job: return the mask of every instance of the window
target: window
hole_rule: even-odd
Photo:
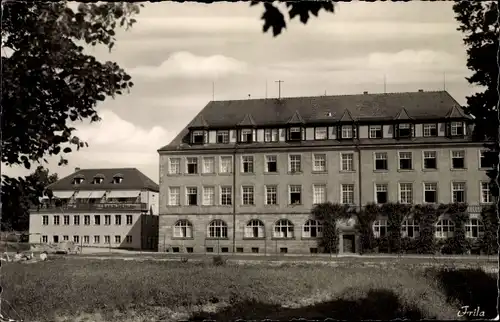
[[[193,131],[192,134],[192,143],[195,144],[201,144],[205,143],[205,135],[204,131]]]
[[[215,172],[215,158],[213,157],[204,157],[203,160],[203,173],[208,174],[216,173]]]
[[[94,244],[99,244],[100,242],[100,236],[96,235],[94,237]]]
[[[397,133],[399,138],[410,138],[412,135],[412,128],[411,124],[404,123],[406,124],[399,124]]]
[[[186,252],[189,253],[193,253],[194,250],[193,247],[186,247]]]
[[[207,247],[205,248],[207,253],[213,253],[213,247]]]
[[[109,245],[110,243],[111,245],[110,237],[109,235],[105,235],[104,238],[104,243]]]
[[[115,225],[121,225],[121,215],[115,215]]]
[[[387,203],[388,199],[388,185],[386,184],[376,184],[375,186],[376,190],[376,194],[375,195],[376,199],[376,203],[381,204]]]
[[[126,224],[128,225],[132,225],[133,223],[133,215],[126,215]]]
[[[90,236],[86,235],[84,236],[83,237],[83,244],[90,244]]]
[[[313,171],[318,172],[326,172],[326,154],[313,154]]]
[[[253,173],[254,171],[254,157],[252,156],[242,156],[242,172],[245,173]]]
[[[132,236],[130,235],[126,235],[126,239],[125,242],[129,244],[133,243],[132,242]]]
[[[353,132],[353,126],[351,125],[343,125],[341,128],[341,138],[344,139],[351,139],[354,137]]]
[[[242,204],[245,205],[253,205],[254,203],[254,187],[252,186],[243,186],[242,189]]]
[[[292,174],[293,173],[301,172],[301,155],[289,155],[289,170]]]
[[[288,248],[284,247],[280,247],[280,253],[286,254],[287,252],[288,254]]]
[[[242,247],[237,247],[236,250],[237,253],[243,253],[244,252],[244,248]]]
[[[187,220],[180,220],[175,223],[174,228],[173,236],[176,238],[192,238],[193,228],[191,223]]]
[[[452,169],[464,169],[465,167],[465,151],[463,150],[459,150],[457,151],[452,151]]]
[[[400,194],[399,199],[400,203],[406,204],[410,204],[413,203],[413,194],[412,183],[401,183],[399,184]]]
[[[68,215],[64,215],[63,218],[63,224],[65,225],[69,225],[70,223],[70,216]]]
[[[53,218],[53,224],[56,225],[60,225],[60,216],[58,215],[54,215]]]
[[[73,237],[73,242],[77,244],[79,243],[79,237],[80,236],[76,235],[74,236]]]
[[[115,235],[115,244],[121,244],[121,236],[119,235]]]
[[[221,187],[221,205],[232,205],[232,187]]]
[[[304,225],[303,230],[303,237],[306,238],[318,238],[322,237],[323,230],[323,226],[320,221],[316,220],[308,219]]]
[[[222,220],[214,220],[209,224],[208,235],[209,238],[227,238],[228,236],[228,231],[227,224]]]
[[[437,162],[436,151],[424,151],[423,154],[423,168],[426,169],[437,169]]]
[[[437,124],[423,124],[423,136],[426,137],[437,136]]]
[[[268,155],[264,158],[266,158],[266,172],[269,173],[276,173],[277,171],[277,156],[275,155]]]
[[[172,206],[180,206],[180,187],[169,187],[169,205]]]
[[[229,131],[227,130],[219,130],[221,131],[217,131],[216,138],[216,142],[220,144],[225,144],[229,143]]]
[[[276,238],[293,238],[294,236],[294,227],[292,223],[289,220],[285,219],[280,219],[275,223],[274,228],[273,237]]]
[[[412,152],[399,152],[399,169],[402,170],[411,170],[412,168]]]
[[[113,184],[119,184],[123,181],[123,177],[119,176],[115,176],[114,178],[113,176]]]
[[[250,143],[252,142],[253,134],[253,130],[251,129],[244,129],[240,130],[240,143]]]
[[[387,153],[385,152],[379,152],[375,153],[375,170],[388,170]]]
[[[354,167],[354,162],[353,158],[354,154],[352,153],[341,153],[341,170],[344,171],[353,171]]]
[[[289,188],[289,204],[292,205],[296,205],[301,204],[301,185],[290,185]]]
[[[169,158],[169,174],[179,174],[181,173],[180,164],[180,158]]]
[[[49,223],[49,217],[46,215],[45,214],[42,218],[42,225],[48,225]]]
[[[197,205],[197,187],[187,187],[186,189],[187,205]]]
[[[383,219],[379,220],[375,220],[373,224],[373,231],[374,235],[376,238],[385,237],[387,234],[387,221],[386,219]]]
[[[464,135],[464,127],[463,122],[451,122],[451,136],[460,136]]]
[[[316,184],[314,185],[313,186],[313,204],[321,204],[326,202],[326,185],[322,184]]]
[[[484,226],[483,226],[481,221],[477,219],[470,219],[465,223],[465,227],[466,237],[469,238],[476,238],[481,237],[484,233]]]
[[[419,225],[416,221],[411,219],[407,219],[402,222],[401,231],[402,237],[416,238],[419,234]]]
[[[465,195],[465,182],[453,182],[452,185],[452,202],[455,203],[464,203],[466,198]]]
[[[253,219],[252,219],[247,224],[245,228],[245,238],[264,238],[265,236],[265,228],[263,223],[261,220]]]
[[[341,196],[342,204],[354,204],[354,185],[352,184],[342,184],[341,187]]]
[[[103,183],[104,179],[105,178],[99,177],[95,177],[93,180],[93,184],[99,184]]]
[[[266,205],[276,205],[277,203],[277,186],[275,185],[267,185],[265,186],[266,198]]]
[[[94,225],[100,225],[100,215],[94,215]]]
[[[381,138],[383,137],[382,126],[380,125],[372,125],[370,126],[369,127],[369,138],[373,139],[374,138]]]
[[[80,225],[80,216],[78,215],[74,215],[73,219],[74,225]]]
[[[109,226],[107,225],[111,225],[111,215],[104,215],[104,225]]]
[[[488,182],[481,182],[481,203],[492,203],[493,201],[492,195],[490,189],[490,183]]]
[[[84,215],[84,225],[90,225],[90,221],[91,221],[90,215]]]
[[[454,230],[455,226],[452,220],[444,219],[440,219],[436,224],[435,238],[448,238],[453,237],[454,233]]]
[[[203,187],[203,205],[208,206],[213,206],[215,203],[215,187]]]
[[[251,249],[252,253],[259,253],[259,248],[257,247],[252,247]]]
[[[437,183],[424,183],[424,202],[427,203],[436,203],[437,201]]]
[[[326,140],[328,137],[328,128],[326,127],[316,127],[315,130],[315,140]]]
[[[190,174],[197,174],[198,172],[198,158],[196,157],[188,157],[187,160],[187,173]]]
[[[69,241],[69,236],[67,235],[63,235],[63,241]]]
[[[48,243],[48,236],[47,235],[43,235],[42,238],[42,243]]]
[[[480,151],[480,168],[492,168],[494,165],[493,158],[493,154],[492,152],[483,150],[484,151]]]
[[[220,159],[220,173],[232,173],[232,167],[233,161],[232,156],[221,156]]]
[[[84,182],[84,178],[78,177],[73,179],[73,184],[78,185],[83,183]]]
[[[55,235],[57,236],[53,236],[53,243],[59,243],[59,236]]]
[[[264,132],[264,141],[267,142],[278,142],[278,129],[265,129]]]
[[[294,141],[298,141],[302,140],[302,129],[299,127],[293,127],[289,129],[289,140]]]

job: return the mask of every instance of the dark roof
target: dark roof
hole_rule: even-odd
[[[118,168],[104,169],[100,169],[81,169],[67,176],[48,186],[48,188],[54,191],[63,190],[73,190],[77,189],[82,190],[140,190],[144,189],[159,192],[159,186],[152,180],[136,168]],[[82,184],[74,185],[72,180],[76,177],[81,177],[86,178]],[[93,184],[92,182],[95,177],[104,177],[103,183],[99,184]],[[123,178],[121,183],[117,184],[113,184],[113,177],[117,176],[121,176]]]
[[[463,113],[459,103],[446,91],[421,91],[416,92],[388,93],[309,97],[295,97],[276,99],[254,99],[219,101],[210,101],[196,117],[202,116],[208,127],[236,127],[249,114],[257,126],[280,125],[287,125],[290,120],[299,117],[306,123],[320,122],[333,123],[340,121],[346,121],[350,118],[354,121],[375,121],[404,119],[404,118],[416,120],[437,119],[456,116],[470,118]],[[186,127],[169,145],[163,148],[170,149],[179,146],[188,132]]]
[[[241,126],[255,126],[256,124],[253,118],[250,114],[245,114],[244,118],[236,125]]]
[[[208,127],[208,123],[205,120],[202,114],[198,114],[190,123],[188,126],[188,127],[195,128],[203,128]]]
[[[292,116],[287,122],[287,124],[303,124],[305,123],[304,119],[303,119],[298,111],[295,111],[295,112]]]

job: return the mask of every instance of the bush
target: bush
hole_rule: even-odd
[[[213,259],[213,264],[216,266],[222,266],[226,264],[226,259],[225,259],[221,256],[214,256]]]
[[[378,253],[389,253],[389,241],[388,237],[380,237],[375,239],[375,243],[378,251]]]
[[[418,252],[418,242],[416,239],[407,237],[405,237],[401,239],[401,249],[404,253],[409,254],[417,254]]]

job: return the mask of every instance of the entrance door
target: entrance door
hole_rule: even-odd
[[[344,234],[343,237],[343,252],[346,253],[354,253],[355,251],[355,238],[354,234]]]

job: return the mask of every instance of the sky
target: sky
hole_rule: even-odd
[[[72,173],[75,167],[88,168],[136,167],[157,183],[159,176],[159,158],[157,150],[170,142],[213,97],[218,100],[278,97],[277,80],[281,80],[281,97],[328,95],[384,92],[384,74],[387,92],[397,92],[446,89],[460,104],[465,105],[465,97],[477,91],[464,79],[471,73],[467,70],[465,49],[452,8],[453,2],[364,2],[336,3],[335,14],[323,12],[304,25],[296,19],[289,22],[286,30],[276,38],[270,33],[262,33],[262,5],[250,7],[248,3],[231,3],[225,2],[208,4],[163,2],[159,3],[145,2],[132,29],[117,31],[117,41],[111,53],[104,47],[88,49],[99,61],[114,60],[130,74],[135,85],[129,93],[115,99],[109,98],[96,107],[102,121],[91,124],[87,121],[77,123],[75,135],[86,141],[90,146],[68,155],[69,165],[62,167],[57,166],[58,157],[48,158],[50,164],[44,164],[52,172],[57,172],[60,178]],[[29,170],[18,167],[2,167],[2,173],[14,176],[29,174]]]

